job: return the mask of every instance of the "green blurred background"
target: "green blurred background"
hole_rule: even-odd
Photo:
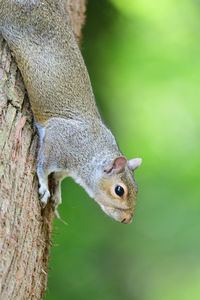
[[[57,246],[51,249],[49,280],[46,300],[178,300],[193,300],[200,299],[200,167],[200,49],[200,0],[165,0],[161,1],[151,0],[88,0],[87,19],[83,34],[84,38],[82,46],[83,53],[91,78],[98,105],[104,120],[116,136],[121,150],[128,158],[143,157],[143,164],[134,174],[139,187],[135,216],[132,225],[120,224],[106,216],[94,201],[88,197],[84,190],[69,179],[64,180],[62,187],[63,203],[59,209],[62,218],[68,222],[70,226],[66,226],[60,221],[55,219],[53,240]]]

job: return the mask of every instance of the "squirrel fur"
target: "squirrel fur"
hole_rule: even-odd
[[[85,64],[73,33],[68,23],[64,6],[64,0],[0,0],[0,32],[7,42],[17,63],[23,77],[30,101],[36,125],[40,138],[40,144],[38,153],[37,172],[40,187],[39,191],[41,203],[45,206],[50,196],[48,185],[48,177],[52,172],[55,180],[55,190],[51,196],[55,209],[61,202],[61,180],[67,176],[71,177],[84,188],[87,192],[101,207],[106,214],[123,223],[130,223],[133,217],[137,188],[132,172],[141,164],[141,159],[137,158],[128,161],[121,153],[113,135],[103,122],[97,108],[88,73]]]

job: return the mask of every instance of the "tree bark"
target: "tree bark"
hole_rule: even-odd
[[[33,125],[33,118],[28,99],[21,75],[6,43],[0,35],[0,299],[41,299],[45,292],[47,283],[48,265],[51,237],[53,214],[51,206],[49,204],[43,212],[39,202],[38,193],[38,182],[36,174],[36,162],[38,139],[37,133]],[[81,35],[81,29],[84,23],[84,16],[86,4],[86,0],[66,0],[65,4],[68,15],[68,19],[79,42]]]

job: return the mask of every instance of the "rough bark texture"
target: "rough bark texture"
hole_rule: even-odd
[[[36,131],[33,125],[33,117],[20,73],[6,43],[0,35],[0,299],[41,299],[46,289],[48,268],[49,252],[51,241],[51,235],[53,215],[50,204],[43,212],[41,209],[38,197],[38,183],[36,173],[36,158],[38,139]],[[66,0],[66,5],[69,21],[78,40],[80,40],[81,29],[84,22],[84,17],[86,0]]]

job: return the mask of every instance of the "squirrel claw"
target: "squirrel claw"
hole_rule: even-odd
[[[60,215],[57,209],[54,209],[54,213],[57,218],[60,219],[61,219]]]
[[[62,219],[61,218],[59,213],[57,209],[55,209],[54,212],[55,215],[57,219],[58,219],[65,225],[69,225],[67,222]]]

